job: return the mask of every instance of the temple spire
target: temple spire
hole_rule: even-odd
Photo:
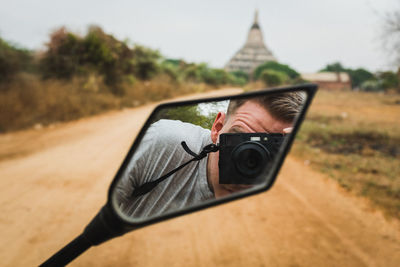
[[[254,23],[252,24],[258,24],[258,9],[256,9],[255,12],[254,19]]]
[[[230,61],[226,64],[225,69],[229,71],[241,70],[250,74],[259,65],[269,61],[276,61],[276,59],[268,48],[265,44],[263,39],[263,35],[259,24],[258,9],[255,10],[253,25],[252,24],[248,33],[247,39],[243,47],[234,55]]]
[[[258,9],[255,10],[254,20],[253,25],[252,23],[251,29],[260,29],[259,23],[258,20]]]

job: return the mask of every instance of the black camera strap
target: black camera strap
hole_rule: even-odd
[[[192,159],[179,166],[166,174],[155,180],[150,182],[147,182],[137,188],[132,192],[131,197],[138,197],[143,195],[149,192],[154,188],[161,182],[190,163],[194,161],[198,161],[202,159],[207,156],[207,154],[211,152],[215,152],[219,150],[218,146],[214,144],[210,144],[205,146],[200,153],[197,154],[191,150],[190,150],[185,141],[182,141],[181,144],[184,150],[193,157]]]

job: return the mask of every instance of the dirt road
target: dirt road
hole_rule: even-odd
[[[397,266],[400,261],[400,229],[397,223],[385,221],[379,212],[373,211],[364,202],[349,195],[321,174],[315,172],[301,162],[290,157],[286,161],[276,184],[269,192],[141,229],[91,249],[73,262],[71,266],[382,266]],[[106,200],[107,188],[140,127],[154,106],[143,107],[105,114],[43,129],[26,131],[0,136],[0,266],[36,266],[78,235]],[[236,90],[225,90],[210,94],[232,93]]]

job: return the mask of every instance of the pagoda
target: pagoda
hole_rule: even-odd
[[[225,69],[230,72],[239,70],[247,73],[251,75],[255,68],[260,65],[266,62],[271,61],[276,61],[276,59],[268,48],[265,44],[263,38],[262,32],[258,22],[258,10],[255,11],[254,21],[250,29],[246,42],[242,48],[232,57],[230,61],[226,64]]]

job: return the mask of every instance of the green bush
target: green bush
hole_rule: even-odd
[[[384,72],[378,73],[378,79],[381,80],[382,84],[382,86],[385,90],[390,89],[398,89],[399,91],[399,84],[400,86],[398,75],[395,73],[391,71],[388,71]]]
[[[370,72],[364,69],[360,68],[359,68],[355,70],[349,69],[346,71],[349,75],[351,79],[352,88],[357,88],[361,86],[365,81],[374,79],[374,75]]]
[[[161,72],[167,74],[172,80],[180,82],[200,83],[204,83],[212,86],[216,86],[227,85],[225,84],[244,86],[248,81],[248,75],[241,71],[231,72],[227,72],[223,69],[211,68],[205,63],[196,64],[192,63],[187,63],[182,60],[174,59],[167,59],[161,62]]]
[[[40,62],[40,68],[43,78],[47,78],[70,79],[78,72],[80,58],[79,55],[81,48],[79,37],[69,32],[63,27],[51,33],[49,42],[47,45],[47,50],[44,55]]]
[[[183,77],[185,81],[190,82],[201,82],[200,72],[199,71],[198,66],[197,66],[194,64],[188,64],[184,67],[183,72]]]
[[[208,67],[208,65],[204,63],[202,63],[197,66],[197,67],[198,74],[200,81],[210,85],[216,86],[216,85],[220,84],[220,79],[223,79],[223,75],[222,73],[218,73],[214,70]]]
[[[25,71],[29,70],[32,59],[31,52],[27,50],[17,48],[0,38],[0,83],[12,81],[11,80],[15,77],[17,73],[21,71]]]
[[[383,91],[382,83],[380,81],[376,80],[368,80],[364,82],[363,82],[360,87],[361,90],[369,92],[376,92]]]
[[[331,64],[327,64],[327,66],[319,71],[320,72],[347,72],[348,69],[344,68],[340,62],[335,62]]]
[[[179,60],[173,60],[170,59],[162,61],[162,62],[160,66],[160,72],[165,74],[170,77],[172,81],[176,82],[180,82],[182,79],[182,72],[180,69]]]
[[[278,62],[271,61],[263,64],[257,67],[254,71],[254,79],[258,80],[259,79],[261,78],[261,75],[264,70],[271,70],[279,72],[284,73],[291,79],[295,79],[301,76],[298,72],[286,65],[278,63]]]
[[[375,78],[373,74],[367,70],[362,68],[354,69],[349,68],[345,68],[340,62],[334,62],[336,63],[329,64],[319,72],[345,72],[349,74],[351,80],[352,88],[359,88],[365,81],[372,80]]]
[[[244,86],[249,80],[249,75],[246,73],[242,71],[238,70],[239,71],[234,71],[229,73],[231,77],[231,81],[230,83],[234,85]]]
[[[204,73],[203,79],[205,83],[216,86],[220,85],[227,84],[230,82],[230,77],[228,73],[225,70],[221,69],[208,69],[208,71]]]
[[[273,70],[266,69],[261,73],[260,78],[267,86],[276,86],[281,85],[289,80],[289,77],[283,72],[281,72]]]
[[[104,76],[104,81],[114,95],[123,95],[125,90],[122,84],[125,75],[133,75],[139,79],[146,80],[150,79],[159,73],[159,61],[161,57],[159,52],[137,45],[131,48],[124,42],[118,40],[111,35],[107,34],[99,27],[95,26],[91,26],[85,36],[81,37],[68,31],[63,27],[52,33],[50,37],[50,41],[47,45],[47,49],[40,63],[42,73],[44,78],[70,79],[75,76],[82,75],[86,76],[91,73],[97,73]]]
[[[157,121],[161,119],[178,120],[200,126],[206,129],[211,129],[215,119],[218,112],[211,112],[207,114],[203,114],[200,112],[199,105],[194,105],[177,107],[166,109],[161,110],[157,115],[153,122]],[[209,105],[213,105],[210,102]]]
[[[159,64],[161,59],[161,56],[159,52],[136,44],[132,51],[132,58],[130,62],[132,65],[134,75],[142,80],[146,80],[150,79],[160,72]]]
[[[183,73],[184,80],[188,82],[203,83],[213,86],[218,86],[231,83],[235,80],[234,77],[224,70],[222,69],[210,68],[205,62],[200,64],[188,64],[185,66],[183,66]]]

